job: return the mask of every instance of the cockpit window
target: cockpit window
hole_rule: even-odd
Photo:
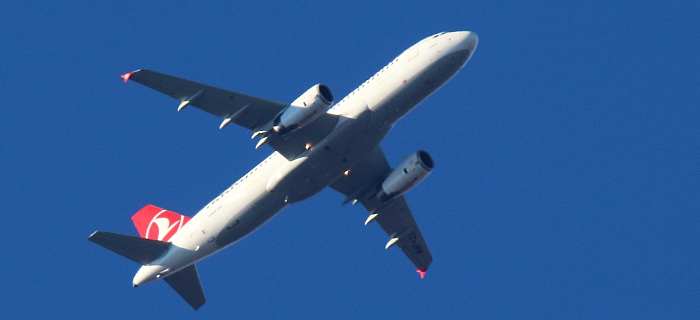
[[[446,33],[447,32],[442,32],[440,33],[436,34],[431,38],[435,38]]]

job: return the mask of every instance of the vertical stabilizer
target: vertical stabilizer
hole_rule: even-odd
[[[134,214],[131,219],[142,238],[167,242],[192,218],[177,213],[154,206],[149,204],[144,207]]]

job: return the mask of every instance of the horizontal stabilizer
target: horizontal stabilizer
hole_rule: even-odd
[[[167,251],[170,246],[170,243],[130,236],[115,233],[100,231],[96,231],[87,239],[142,265],[148,264],[159,257]]]
[[[195,265],[193,264],[188,267],[164,278],[164,279],[190,306],[196,310],[203,305],[206,301],[204,294]]]

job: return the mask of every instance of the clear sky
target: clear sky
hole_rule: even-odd
[[[66,1],[12,1],[4,3],[0,31],[0,182],[2,269],[0,315],[10,318],[230,318],[348,319],[569,318],[693,318],[700,314],[700,217],[700,89],[698,1],[599,1],[467,1],[314,1],[267,4],[263,1],[181,2],[118,1],[110,4]],[[177,113],[177,101],[134,83],[123,84],[120,74],[143,67],[274,100],[290,102],[312,85],[323,81],[340,99],[412,44],[433,33],[470,29],[481,37],[476,53],[460,74],[398,123],[382,145],[392,166],[418,148],[429,151],[437,164],[433,174],[406,196],[435,259],[424,280],[398,248],[384,249],[387,238],[378,225],[363,226],[367,214],[360,206],[339,206],[344,197],[330,189],[285,210],[256,232],[230,248],[197,264],[208,302],[196,313],[162,281],[134,288],[130,287],[138,265],[85,240],[96,229],[136,235],[129,217],[148,202],[190,216],[270,153],[269,146],[256,151],[247,131],[234,125],[219,131],[219,119],[194,108]]]

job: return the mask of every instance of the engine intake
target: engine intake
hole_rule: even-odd
[[[383,201],[387,201],[404,193],[414,187],[428,176],[434,167],[434,161],[426,151],[420,150],[409,156],[385,178],[381,185],[380,189],[377,194],[378,198]]]

